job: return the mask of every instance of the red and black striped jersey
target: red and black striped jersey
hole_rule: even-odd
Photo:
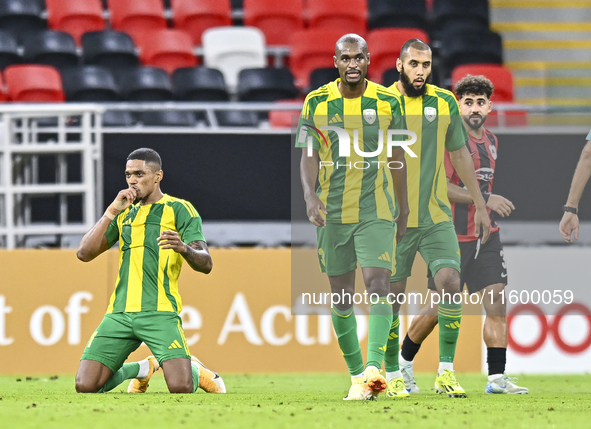
[[[476,174],[480,189],[482,193],[492,193],[494,174],[496,164],[498,147],[498,141],[495,135],[483,127],[483,134],[481,139],[477,139],[470,135],[466,145],[472,157]],[[474,223],[475,205],[458,203],[451,202],[453,218],[454,223],[459,242],[467,242],[479,239],[474,236],[475,228]],[[445,159],[446,174],[451,183],[461,187],[465,187],[457,173],[452,165],[449,153],[446,150]],[[491,209],[487,208],[491,224],[490,232],[497,232],[499,228],[496,222],[491,215]]]

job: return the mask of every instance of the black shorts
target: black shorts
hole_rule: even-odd
[[[465,283],[470,294],[477,292],[488,286],[499,283],[507,284],[507,273],[506,264],[504,260],[504,254],[499,232],[491,233],[485,245],[481,245],[480,239],[476,241],[464,242],[459,243],[461,255],[461,290]],[[428,288],[435,291],[435,286],[433,278],[429,278]]]

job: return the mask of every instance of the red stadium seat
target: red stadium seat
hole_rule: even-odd
[[[269,123],[272,128],[290,128],[293,126],[297,126],[298,121],[301,110],[271,110],[269,113]],[[295,103],[301,103],[303,100],[295,99],[290,100],[281,100],[276,102],[276,104]]]
[[[339,29],[342,34],[349,33],[355,33],[364,36],[367,28],[367,0],[348,0],[345,7],[341,0],[315,0],[307,2],[308,23],[310,28],[322,28],[326,29],[331,28]]]
[[[0,72],[0,102],[3,102],[7,100],[7,96],[5,88],[4,80],[2,75]]]
[[[58,30],[67,32],[73,36],[77,44],[81,45],[81,37],[83,33],[91,31],[99,31],[105,29],[105,23],[102,13],[102,5],[100,0],[46,0],[49,27],[54,30]]]
[[[54,67],[43,65],[29,65],[15,65],[7,67],[4,72],[8,95],[10,101],[21,102],[61,102],[65,100],[60,74]]]
[[[165,70],[170,74],[178,68],[185,67],[192,67],[197,65],[197,59],[194,54],[192,41],[189,35],[181,30],[165,29],[160,29],[146,34],[140,39],[138,39],[138,46],[140,49],[140,59],[142,64],[161,68]]]
[[[452,87],[461,79],[467,75],[483,75],[489,79],[493,84],[495,89],[492,96],[491,101],[496,102],[514,102],[514,94],[513,77],[511,71],[502,65],[492,64],[466,64],[454,68],[452,75]]]
[[[429,44],[429,37],[423,30],[412,28],[385,28],[373,30],[369,34],[367,40],[369,48],[371,64],[368,68],[368,75],[372,81],[380,82],[383,74],[388,69],[396,67],[396,61],[399,57],[401,46],[408,40],[414,38],[418,38]]]
[[[295,32],[303,29],[303,0],[244,0],[244,25],[257,27],[264,33],[267,45],[288,45],[290,35]]]
[[[310,29],[300,31],[293,34],[290,39],[290,59],[291,69],[296,79],[296,85],[300,88],[307,88],[309,81],[309,76],[313,69],[321,68],[334,67],[334,62],[333,58],[335,51],[335,42],[343,35],[343,31],[338,29]]]
[[[118,30],[126,32],[134,38],[134,42],[138,44],[138,39],[142,37],[144,33],[150,32],[159,29],[164,29],[168,27],[164,15],[164,8],[162,0],[109,0],[108,3],[110,12],[112,28]]]
[[[173,19],[175,27],[186,31],[191,37],[194,45],[202,45],[201,37],[203,32],[208,28],[232,25],[231,10],[230,0],[172,0],[171,5],[173,13]]]

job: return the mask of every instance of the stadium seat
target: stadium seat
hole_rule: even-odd
[[[367,29],[367,0],[348,0],[345,8],[341,0],[316,0],[307,2],[307,13],[309,28],[338,29],[342,34],[349,33],[355,33],[364,36]]]
[[[112,110],[108,110],[103,113],[102,118],[102,126],[109,127],[124,127],[133,126],[137,123],[137,119],[132,113],[128,111]]]
[[[72,67],[62,71],[62,77],[64,89],[67,101],[76,101],[81,102],[94,101],[98,102],[105,101],[116,101],[120,99],[118,87],[110,70],[104,67],[91,65]]]
[[[197,65],[197,59],[194,54],[192,41],[189,35],[181,30],[167,29],[160,29],[145,34],[142,38],[138,40],[138,46],[140,49],[140,59],[143,64],[161,68],[171,73],[178,68],[183,67],[191,67]]]
[[[174,99],[172,89],[172,85],[168,74],[165,70],[154,67],[145,66],[126,70],[119,76],[118,83],[124,99],[130,101],[165,101]]]
[[[368,25],[369,29],[389,27],[418,28],[424,30],[428,30],[428,19],[427,8],[424,0],[368,0]]]
[[[229,96],[222,73],[218,70],[205,67],[196,67],[194,68],[178,68],[172,75],[172,80],[175,96],[177,100],[188,101],[201,101],[206,102],[225,101],[229,101]]]
[[[65,100],[61,78],[59,72],[53,67],[45,65],[13,65],[6,68],[4,72],[4,76],[8,92],[8,97],[10,101],[21,102],[61,102]]]
[[[206,30],[203,35],[203,44],[204,62],[207,67],[216,68],[222,71],[226,82],[231,92],[235,91],[237,83],[238,75],[239,71],[246,68],[266,67],[266,58],[265,39],[263,34],[259,29],[251,27],[220,27]]]
[[[433,3],[432,21],[433,20],[432,30],[434,38],[438,40],[443,39],[445,33],[452,31],[479,30],[485,30],[489,28],[489,7],[488,0],[438,0]]]
[[[191,0],[172,0],[173,19],[175,28],[184,30],[191,36],[193,44],[198,46],[202,46],[202,33],[209,28],[232,25],[231,8],[229,0],[201,0],[197,1]]]
[[[139,59],[135,49],[133,39],[127,33],[116,31],[98,31],[85,33],[82,37],[83,57],[84,63],[104,66],[114,68],[133,67],[139,65]]]
[[[124,31],[131,35],[136,43],[142,38],[145,33],[160,29],[164,29],[168,27],[164,15],[164,9],[162,0],[109,0],[108,3],[112,28],[116,30]]]
[[[314,69],[323,68],[334,67],[334,62],[333,58],[335,50],[335,43],[343,34],[343,30],[333,29],[310,29],[293,33],[290,39],[290,61],[292,73],[294,73],[296,80],[296,86],[301,89],[307,88],[310,74]]]
[[[390,68],[396,67],[396,61],[400,55],[400,50],[403,44],[408,40],[414,38],[418,38],[429,44],[429,36],[422,30],[414,28],[382,28],[370,32],[368,36],[367,41],[370,51],[371,64],[368,68],[368,75],[371,80],[379,81],[385,71]]]
[[[100,0],[46,0],[49,28],[67,32],[73,36],[77,44],[80,45],[82,34],[86,32],[103,30],[105,26],[102,7]]]
[[[10,32],[21,42],[24,35],[40,30],[47,29],[46,21],[41,16],[43,9],[43,5],[38,0],[2,0],[0,3],[0,30],[6,30]]]
[[[452,80],[452,88],[461,79],[468,75],[482,75],[488,78],[494,84],[494,91],[491,100],[494,102],[514,102],[514,96],[513,76],[510,70],[502,65],[494,64],[467,64],[456,67],[453,71],[451,76]]]
[[[442,62],[446,73],[450,73],[456,67],[463,64],[480,63],[485,63],[502,64],[503,60],[503,49],[501,36],[495,32],[489,31],[475,30],[477,31],[465,31],[448,33],[443,36],[440,51]]]
[[[24,51],[23,55],[24,61],[32,63],[38,63],[52,66],[60,69],[66,67],[78,65],[79,60],[75,39],[67,32],[51,30],[45,30],[32,33],[24,37],[23,42]]]
[[[270,125],[273,128],[289,128],[297,125],[301,109],[299,110],[274,110],[270,111],[268,116]],[[295,99],[290,100],[282,100],[277,102],[277,104],[288,103],[301,103],[301,100]]]
[[[267,45],[288,45],[290,34],[303,29],[303,0],[244,0],[244,24],[250,26],[257,27],[264,33]]]
[[[145,111],[140,114],[140,120],[144,126],[174,126],[195,127],[197,123],[196,117],[194,113],[189,111],[171,110],[159,110],[155,111]]]
[[[234,127],[257,127],[259,121],[257,113],[253,111],[241,110],[226,110],[214,112],[219,125],[221,126]]]
[[[21,57],[18,50],[18,44],[16,38],[10,33],[4,30],[0,30],[0,69],[3,69],[9,65],[18,64],[21,62]]]
[[[262,101],[266,102],[294,98],[299,95],[299,91],[294,85],[292,73],[286,68],[269,68],[253,68],[240,71],[238,79],[238,99],[241,101]]]
[[[388,87],[398,81],[400,77],[400,73],[398,71],[396,67],[385,70],[382,76],[381,82],[384,86]]]
[[[4,80],[1,73],[0,74],[0,102],[3,102],[7,100],[7,94],[5,88]]]
[[[314,90],[335,80],[340,77],[338,69],[337,70],[334,66],[332,67],[321,68],[313,70],[310,74],[308,92]]]

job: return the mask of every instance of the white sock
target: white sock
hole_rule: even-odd
[[[496,379],[503,377],[503,374],[493,374],[488,376],[488,381],[491,382]]]
[[[440,362],[439,364],[438,375],[440,376],[446,369],[452,371],[453,371],[453,363],[444,362]]]
[[[396,378],[402,377],[401,371],[399,370],[391,372],[386,372],[386,377],[387,383]]]
[[[366,371],[371,368],[376,369],[374,370],[378,371],[380,370],[376,367],[372,365],[373,366],[368,366],[366,367]]]
[[[408,361],[403,358],[401,352],[399,354],[399,362],[400,366],[408,366],[413,364],[413,361]]]
[[[139,370],[138,374],[136,378],[144,378],[148,376],[150,369],[150,365],[149,360],[145,359],[138,362],[139,366]]]
[[[361,374],[353,375],[351,377],[352,383],[355,379],[364,378],[364,373],[359,373]]]

